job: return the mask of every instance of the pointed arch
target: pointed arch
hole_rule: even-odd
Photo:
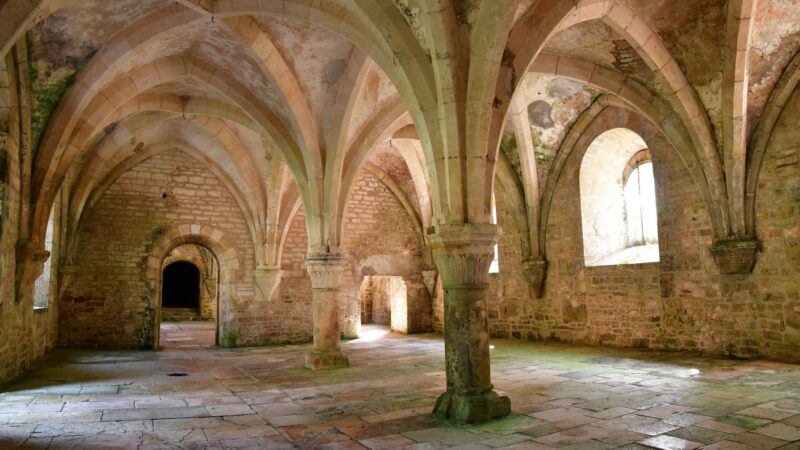
[[[627,40],[665,87],[664,95],[669,105],[676,113],[691,140],[691,148],[696,149],[697,158],[714,198],[728,199],[722,166],[710,120],[696,92],[658,34],[652,28],[645,19],[620,0],[543,0],[537,2],[515,23],[508,40],[496,90],[498,101],[505,105],[510,105],[511,98],[522,77],[542,51],[547,41],[559,31],[583,22],[595,20],[603,21]],[[723,238],[731,233],[730,213],[727,201],[718,203],[714,210],[718,220],[718,231]],[[560,73],[572,73],[581,78],[590,79],[594,76],[592,65],[572,65],[565,59],[564,66],[555,68]]]
[[[745,207],[747,149],[747,115],[749,84],[749,59],[750,45],[755,19],[755,10],[758,0],[730,0],[728,4],[724,56],[724,67],[722,87],[722,120],[723,158],[726,176],[732,231],[735,235],[747,234]]]
[[[751,148],[747,166],[745,200],[746,234],[750,236],[755,236],[756,230],[756,198],[758,190],[758,182],[766,151],[776,125],[785,107],[800,84],[800,52],[797,52],[771,93],[762,117],[757,126],[751,139]]]

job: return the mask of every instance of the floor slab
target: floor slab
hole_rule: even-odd
[[[160,340],[159,345],[163,348],[193,348],[213,346],[215,344],[216,332],[216,323],[213,321],[168,321],[161,323],[160,332]]]
[[[513,416],[487,424],[455,428],[437,423],[430,413],[436,398],[445,388],[443,340],[437,335],[399,335],[375,326],[364,326],[364,338],[343,343],[353,366],[341,370],[312,372],[302,368],[308,345],[226,349],[200,344],[192,336],[209,337],[203,326],[179,324],[173,331],[187,338],[158,351],[56,351],[0,394],[0,448],[321,448],[419,449],[680,448],[707,448],[800,449],[800,366],[764,361],[747,361],[705,358],[697,355],[557,344],[492,340],[492,370],[496,391],[512,396]]]

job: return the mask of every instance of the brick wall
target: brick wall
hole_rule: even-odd
[[[348,257],[349,269],[342,277],[342,292],[341,319],[343,332],[355,328],[354,323],[360,323],[360,289],[364,276],[375,275],[402,276],[408,288],[409,327],[411,332],[428,331],[431,327],[431,300],[423,283],[421,273],[425,257],[421,239],[412,221],[397,199],[378,179],[368,172],[362,170],[357,178],[345,212],[345,225],[342,251]],[[307,238],[302,208],[293,221],[284,246],[282,266],[284,273],[278,301],[292,305],[305,311],[310,311],[311,285],[305,268],[304,259],[307,253]],[[293,322],[307,333],[309,340],[311,335],[311,320],[307,313]]]
[[[352,306],[359,304],[360,285],[366,275],[401,276],[406,283],[409,333],[429,331],[432,326],[431,317],[431,300],[423,282],[421,272],[424,267],[426,257],[422,239],[413,222],[395,196],[374,176],[363,169],[357,179],[345,212],[345,219],[343,249],[352,264],[352,269],[347,284]]]
[[[152,157],[121,176],[85,214],[77,235],[78,243],[73,260],[75,274],[62,297],[59,334],[60,345],[73,347],[148,348],[153,345],[154,311],[151,305],[156,293],[149,291],[145,261],[150,247],[163,230],[187,224],[203,224],[221,230],[240,254],[242,266],[233,275],[235,282],[233,292],[229,292],[224,309],[230,313],[222,318],[223,330],[237,330],[241,335],[237,344],[262,343],[269,341],[270,335],[257,319],[263,312],[263,302],[256,302],[252,272],[255,267],[253,244],[244,218],[233,198],[219,180],[200,163],[181,151],[172,150]]]
[[[755,331],[753,338],[757,340],[760,352],[771,357],[796,361],[800,361],[800,127],[800,90],[795,90],[774,129],[761,170],[756,201],[757,230],[763,249],[755,268],[753,280],[758,286],[754,291],[750,285],[741,285],[741,289],[731,289],[729,310],[737,311],[739,320],[726,324],[738,329],[745,325],[752,326]],[[753,308],[743,307],[741,297],[752,297]],[[737,337],[738,333],[732,330],[731,337]],[[728,290],[727,283],[722,289]]]
[[[311,311],[312,297],[311,284],[304,262],[308,249],[306,226],[302,206],[291,223],[284,245],[282,263],[283,277],[278,291],[269,305],[266,323],[269,328],[276,330],[286,327],[286,342],[309,342],[312,338],[312,320]]]
[[[19,236],[22,162],[20,157],[21,149],[19,132],[20,128],[17,97],[14,93],[17,87],[14,71],[6,72],[4,65],[0,64],[0,93],[3,97],[0,106],[8,120],[0,120],[0,163],[5,166],[0,168],[0,196],[0,204],[2,208],[0,224],[0,384],[7,382],[20,374],[55,345],[58,309],[57,303],[51,301],[48,309],[33,310],[33,288],[26,296],[18,296],[15,286],[16,259],[15,248]]]
[[[800,117],[800,100],[797,94],[781,118],[768,149],[758,191],[758,233],[764,247],[752,276],[721,275],[708,249],[714,238],[700,193],[682,162],[664,139],[651,130],[647,142],[657,142],[653,152],[659,219],[660,263],[584,268],[580,206],[579,171],[582,153],[575,151],[569,158],[556,187],[547,232],[548,275],[544,299],[535,299],[529,293],[522,263],[522,250],[526,237],[514,220],[515,206],[510,204],[501,183],[497,183],[498,222],[503,232],[500,241],[500,274],[491,275],[488,301],[489,325],[492,336],[526,339],[550,339],[571,342],[697,351],[744,357],[760,356],[800,362],[800,165],[797,161],[800,132],[795,125]],[[434,327],[441,332],[442,298],[441,290],[434,302]]]

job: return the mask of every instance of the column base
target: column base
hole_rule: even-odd
[[[500,396],[494,391],[489,391],[483,394],[473,395],[458,395],[448,391],[439,396],[433,411],[439,420],[457,425],[463,425],[469,423],[480,423],[506,416],[511,413],[510,400],[508,396]]]
[[[305,367],[312,370],[322,370],[349,367],[349,362],[348,357],[341,350],[327,351],[312,350],[306,357]]]

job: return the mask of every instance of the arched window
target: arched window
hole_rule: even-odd
[[[631,130],[619,128],[606,131],[592,142],[584,155],[580,171],[581,209],[585,266],[597,266],[659,262],[655,181],[651,154],[642,138]]]
[[[499,273],[499,243],[494,244],[494,250],[493,259],[490,265],[489,269],[489,273]],[[497,218],[496,203],[494,194],[492,194],[492,223],[497,224]]]
[[[55,211],[55,207],[51,210],[46,231],[45,244],[44,249],[50,253],[50,255],[44,264],[43,272],[37,279],[35,283],[34,309],[43,309],[49,306],[52,281],[52,263],[54,258],[53,253]]]
[[[649,160],[644,160],[636,165],[627,175],[624,188],[625,206],[629,247],[658,243],[655,183],[653,172],[653,163]]]

